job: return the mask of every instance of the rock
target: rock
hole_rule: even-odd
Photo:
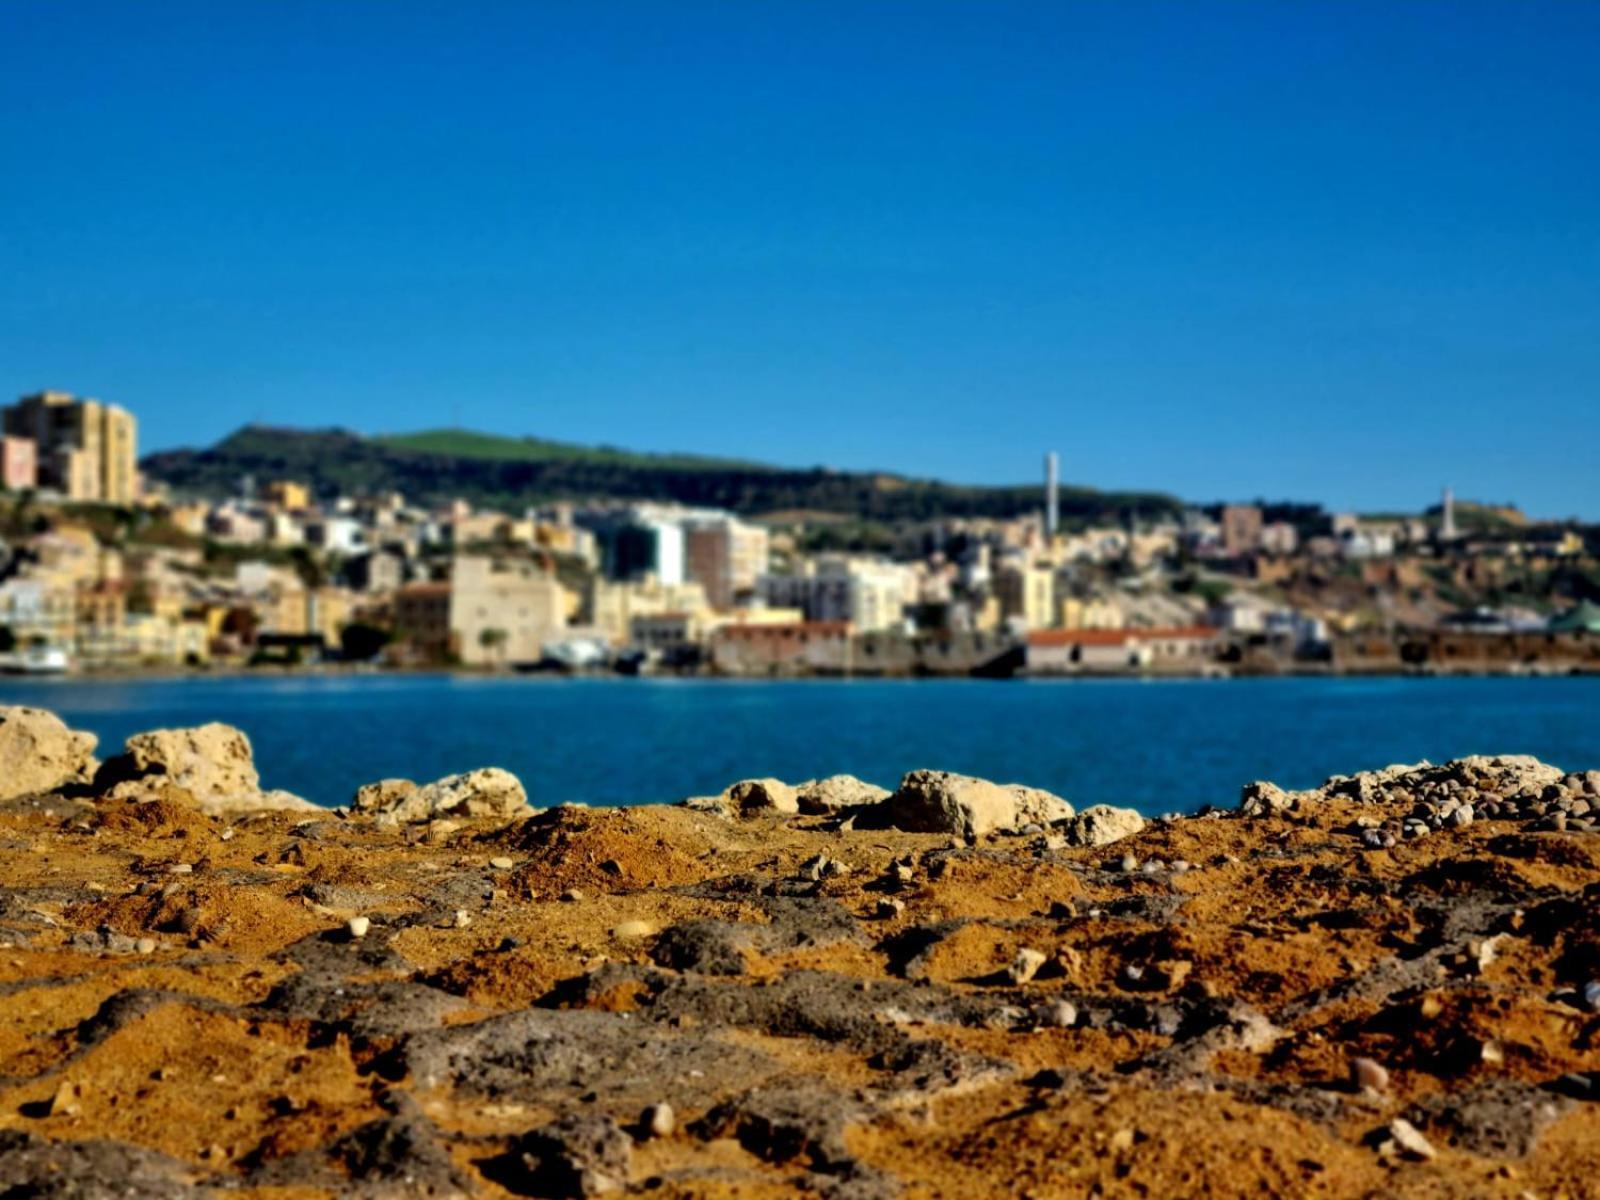
[[[977,837],[992,832],[1014,830],[1032,821],[1061,819],[1072,814],[1069,804],[1045,792],[1016,785],[999,785],[985,780],[944,771],[918,770],[907,774],[894,794],[875,808],[874,820],[905,831],[955,834],[965,837]]]
[[[578,1198],[615,1193],[626,1189],[632,1169],[632,1142],[612,1118],[598,1114],[569,1115],[526,1134],[516,1143],[515,1152],[520,1158],[529,1190],[514,1189],[529,1195]]]
[[[1396,1118],[1387,1126],[1387,1132],[1399,1151],[1406,1157],[1422,1161],[1433,1160],[1437,1152],[1420,1130],[1403,1118]]]
[[[676,1129],[676,1115],[672,1106],[664,1102],[649,1105],[640,1116],[639,1127],[645,1138],[664,1138],[672,1136]]]
[[[49,1102],[48,1111],[50,1116],[77,1115],[81,1110],[81,1103],[83,1096],[83,1090],[79,1084],[64,1080],[58,1085]]]
[[[122,754],[106,760],[95,776],[94,787],[104,796],[137,799],[155,791],[168,798],[185,794],[202,810],[216,815],[261,810],[321,812],[315,805],[285,791],[262,791],[249,737],[235,727],[215,722],[197,727],[148,731],[128,738]]]
[[[515,865],[514,860],[507,856],[496,856],[489,859],[489,866],[494,869],[500,871],[508,871],[513,869]]]
[[[852,775],[840,774],[816,780],[807,781],[796,786],[795,791],[800,813],[825,815],[860,806],[880,803],[891,794],[888,790],[866,782]]]
[[[351,809],[356,812],[371,813],[396,810],[418,791],[418,785],[411,780],[395,778],[381,780],[360,786],[357,790],[351,804]]]
[[[1025,947],[1018,950],[1012,962],[1005,973],[1012,984],[1019,985],[1030,982],[1047,960],[1047,955],[1037,950]]]
[[[1076,1024],[1078,1017],[1078,1010],[1072,1002],[1064,999],[1058,999],[1048,1007],[1043,1015],[1043,1021],[1045,1025],[1061,1028],[1071,1028]]]
[[[350,937],[355,940],[363,939],[370,930],[371,923],[369,918],[365,916],[356,916],[349,919],[347,923],[347,931]]]
[[[1239,808],[1243,816],[1254,818],[1268,816],[1291,810],[1297,806],[1299,796],[1288,792],[1277,785],[1267,781],[1256,781],[1243,786]]]
[[[1020,784],[1007,784],[1006,788],[1016,799],[1017,811],[1013,821],[1018,826],[1034,823],[1044,826],[1072,817],[1076,811],[1068,801],[1046,790]]]
[[[17,706],[0,706],[0,800],[53,792],[69,784],[89,782],[94,776],[98,765],[93,755],[98,740],[94,734],[69,729],[55,714],[39,709]]]
[[[1140,832],[1145,826],[1144,818],[1134,810],[1103,805],[1097,805],[1084,810],[1068,821],[1063,828],[1069,843],[1073,845],[1094,847],[1107,845]]]
[[[1377,1061],[1369,1057],[1357,1057],[1350,1058],[1349,1067],[1351,1085],[1358,1091],[1370,1091],[1380,1093],[1387,1091],[1390,1080],[1388,1071]]]
[[[766,811],[788,814],[797,814],[800,810],[796,790],[776,778],[760,778],[740,781],[730,786],[724,794],[734,811],[742,815]]]
[[[1600,980],[1590,980],[1583,985],[1580,993],[1584,1007],[1593,1012],[1600,1012]]]
[[[154,938],[146,936],[137,939],[135,943],[135,948],[136,952],[142,955],[146,955],[153,954],[157,947],[157,944]]]
[[[448,776],[420,787],[405,779],[386,779],[358,788],[351,810],[375,816],[382,823],[407,824],[432,821],[445,816],[507,820],[532,814],[525,791],[516,776],[500,768],[488,767]]]

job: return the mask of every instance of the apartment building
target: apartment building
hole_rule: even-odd
[[[770,539],[767,529],[724,516],[690,518],[685,522],[684,539],[685,572],[688,579],[702,584],[711,607],[721,609],[731,608],[741,597],[752,594],[768,566]]]
[[[91,399],[80,400],[65,392],[47,391],[23,397],[0,414],[0,426],[7,437],[27,439],[34,444],[37,483],[71,500],[128,505],[137,499],[137,430],[135,418],[124,409]]]

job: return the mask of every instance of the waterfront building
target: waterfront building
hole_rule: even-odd
[[[562,632],[566,624],[567,596],[554,575],[529,562],[462,554],[453,561],[449,597],[449,637],[454,655],[466,665],[495,665],[538,662],[542,657],[544,644]]]

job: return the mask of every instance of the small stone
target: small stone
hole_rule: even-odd
[[[507,856],[498,856],[490,859],[489,862],[490,867],[496,870],[505,871],[513,869],[515,864],[513,859]]]
[[[1007,976],[1013,984],[1020,985],[1032,980],[1046,960],[1046,955],[1038,950],[1026,947],[1019,950],[1007,970]]]
[[[178,863],[171,865],[168,869],[168,873],[178,875],[193,873],[193,864],[187,863]]]
[[[1125,873],[1133,873],[1139,869],[1139,860],[1133,854],[1129,853],[1123,856],[1118,862],[1117,869]]]
[[[1132,1149],[1135,1141],[1135,1131],[1128,1127],[1122,1127],[1113,1132],[1107,1140],[1107,1149],[1113,1153],[1124,1153]]]
[[[369,932],[371,925],[370,919],[365,916],[356,916],[349,919],[347,923],[347,931],[352,939],[359,940],[365,937]]]
[[[875,910],[877,916],[886,919],[891,919],[903,913],[905,909],[905,902],[897,898],[891,897],[886,897],[878,900]]]
[[[158,946],[154,938],[146,936],[138,939],[135,943],[136,952],[142,955],[148,955],[153,953]]]
[[[584,898],[584,892],[574,888],[570,888],[565,890],[561,893],[559,898],[562,902],[569,903],[574,903],[581,902]]]
[[[1459,828],[1470,825],[1474,818],[1474,808],[1468,804],[1463,804],[1452,811],[1448,819],[1452,825]]]
[[[1404,1156],[1423,1161],[1428,1161],[1436,1158],[1436,1151],[1420,1130],[1403,1118],[1396,1118],[1388,1125],[1387,1130],[1395,1145]]]
[[[1593,1012],[1600,1012],[1600,979],[1587,981],[1583,986],[1580,993],[1584,1007]]]
[[[613,938],[620,940],[632,940],[651,936],[657,932],[657,926],[650,921],[638,919],[621,922],[611,930]]]
[[[1379,1093],[1387,1091],[1390,1081],[1389,1071],[1378,1062],[1370,1057],[1355,1056],[1351,1058],[1349,1064],[1350,1080],[1353,1087],[1358,1091],[1368,1091]]]
[[[646,1138],[664,1138],[672,1136],[676,1128],[676,1115],[672,1106],[664,1101],[649,1106],[643,1111],[639,1123],[640,1129]]]
[[[81,1110],[81,1101],[84,1093],[80,1084],[64,1081],[58,1085],[51,1098],[48,1111],[50,1116],[77,1115]]]
[[[454,926],[459,929],[463,929],[469,927],[473,921],[470,914],[466,909],[461,909],[455,911],[454,918]]]
[[[1060,1028],[1071,1028],[1076,1024],[1078,1017],[1078,1010],[1072,1002],[1064,999],[1057,999],[1045,1011],[1043,1015],[1043,1023],[1048,1026]]]

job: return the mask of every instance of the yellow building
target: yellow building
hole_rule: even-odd
[[[308,509],[311,505],[310,489],[305,484],[287,480],[278,480],[266,484],[261,490],[261,496],[264,501],[286,511],[296,511]]]
[[[1124,628],[1126,624],[1126,616],[1120,605],[1112,601],[1098,598],[1085,600],[1073,597],[1066,597],[1061,601],[1059,626],[1065,629],[1116,630]]]
[[[138,495],[136,419],[124,409],[91,399],[79,400],[65,392],[47,391],[25,396],[0,414],[4,434],[31,439],[35,444],[39,485],[58,491],[69,500],[133,505]]]
[[[1014,565],[1002,566],[995,574],[994,582],[995,594],[999,601],[1001,614],[1004,618],[1018,620],[1028,629],[1040,629],[1049,627],[1054,623],[1056,612],[1054,600],[1054,572],[1046,567]]]

